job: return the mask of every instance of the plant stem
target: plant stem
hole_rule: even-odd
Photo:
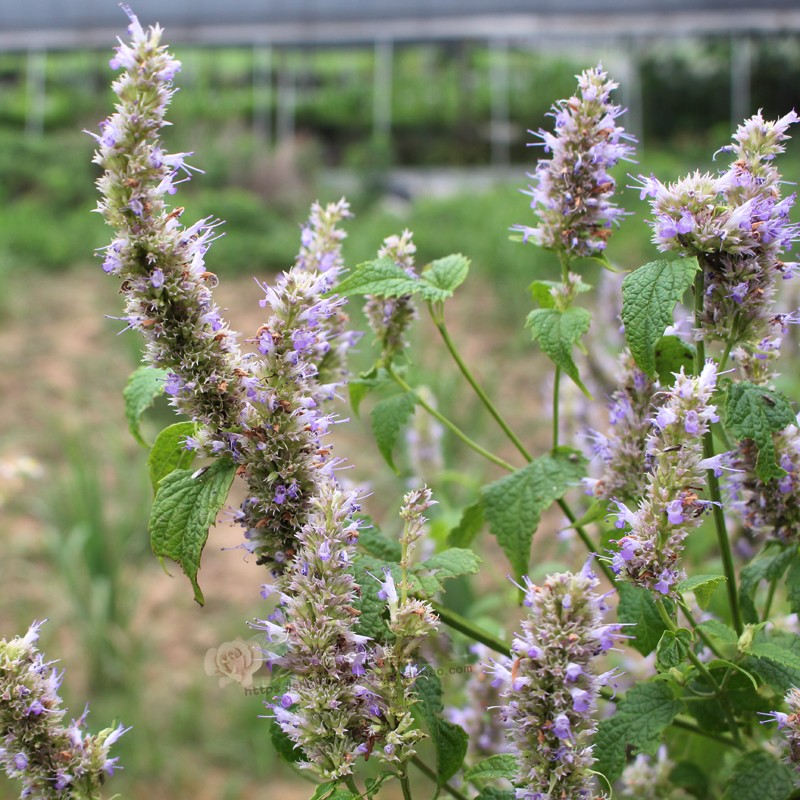
[[[478,382],[461,356],[454,342],[450,336],[445,322],[443,309],[436,309],[429,302],[429,310],[432,318],[448,350],[459,369],[488,411],[506,435],[527,462],[532,460],[531,455],[504,419],[496,407]]]
[[[741,735],[733,714],[720,685],[706,667],[690,647],[687,651],[687,658],[697,670],[714,689],[714,695],[719,701],[720,707],[724,714],[734,740],[738,746],[742,746]],[[656,599],[656,605],[662,619],[669,630],[674,633],[678,627],[669,615],[662,599]]]
[[[408,776],[404,773],[403,775],[399,776],[400,783],[402,788],[403,796],[404,800],[412,800],[412,797],[409,784]]]
[[[491,453],[471,439],[452,422],[429,404],[398,375],[388,365],[387,372],[399,386],[408,392],[414,393],[418,403],[429,413],[451,431],[468,446],[493,463],[511,472],[517,470],[513,465]],[[560,498],[557,502],[562,511],[573,526],[590,553],[596,553],[597,549],[585,529],[581,526],[575,525],[577,518],[564,499]],[[528,462],[532,460],[531,456],[519,442],[509,428],[503,424],[503,430],[507,432],[518,449]],[[615,579],[613,573],[606,563],[598,560],[599,566],[608,580],[613,584]],[[472,378],[469,382],[477,392],[480,387]],[[464,364],[465,375],[470,374],[468,368]],[[479,392],[479,396],[483,400],[484,395]],[[487,397],[485,402],[490,402]]]
[[[483,644],[496,652],[506,656],[510,654],[510,644],[496,637],[482,629],[461,615],[435,602],[431,602],[432,607],[439,617],[445,624],[478,642]]]
[[[345,779],[345,784],[355,796],[361,798],[362,794],[354,780],[353,776],[347,776]]]
[[[722,655],[702,629],[700,627],[686,603],[681,599],[679,603],[682,612],[690,624],[701,640],[718,658],[723,659]]]
[[[391,366],[387,364],[386,369],[391,378],[405,391],[414,394],[417,403],[460,439],[466,445],[493,463],[505,469],[513,472],[516,468],[510,463],[488,451],[468,436],[450,420],[433,407],[401,377],[393,370]]]
[[[709,469],[708,474],[709,493],[712,503],[712,510],[726,581],[729,604],[733,623],[738,635],[744,630],[739,604],[734,563],[722,505],[722,499],[719,482],[713,471]],[[704,260],[700,258],[700,268],[695,279],[695,326],[698,331],[701,327],[705,288],[704,272],[705,268]],[[705,347],[704,342],[701,337],[697,342],[695,372],[699,375],[705,363]],[[714,445],[712,433],[709,429],[703,437],[703,457],[707,459],[714,457]]]
[[[769,582],[768,594],[765,603],[765,605],[762,616],[762,621],[766,621],[768,620],[777,585],[778,578],[774,578]]]
[[[449,794],[456,800],[468,800],[467,796],[454,787],[447,783],[439,784],[438,775],[416,755],[412,757],[411,762],[424,774]]]
[[[553,443],[551,452],[555,453],[559,445],[559,395],[561,368],[557,365],[555,369],[552,408],[552,437]]]

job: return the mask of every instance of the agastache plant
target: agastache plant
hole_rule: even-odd
[[[710,401],[716,386],[716,368],[713,361],[708,361],[699,376],[691,377],[679,372],[666,401],[651,420],[652,429],[647,439],[645,457],[652,465],[642,501],[635,511],[617,499],[617,528],[628,530],[617,541],[619,550],[614,556],[613,567],[624,579],[664,595],[674,595],[674,585],[685,575],[679,557],[689,531],[702,523],[704,514],[710,510],[710,501],[702,499],[706,472],[710,469],[722,474],[722,457],[703,458],[702,438],[709,429],[710,423],[718,421],[715,405]]]
[[[530,610],[511,646],[511,658],[495,663],[495,684],[501,687],[501,715],[517,755],[516,800],[544,800],[561,797],[582,800],[600,797],[592,790],[592,737],[596,730],[595,713],[600,686],[608,680],[609,674],[596,675],[596,658],[613,647],[622,627],[621,623],[605,623],[603,617],[608,608],[605,595],[596,591],[599,583],[588,562],[580,574],[560,573],[549,576],[541,587],[525,579],[524,606]]]
[[[109,754],[110,749],[126,730],[123,726],[108,728],[95,735],[88,733],[85,728],[88,709],[78,718],[65,725],[66,710],[58,693],[63,677],[53,662],[48,662],[37,647],[41,623],[33,623],[24,637],[0,641],[0,760],[9,778],[21,780],[23,788],[20,797],[41,800],[100,800],[105,782],[118,768],[118,758]]]
[[[552,440],[518,435],[472,371],[445,323],[445,306],[468,276],[470,261],[460,253],[419,264],[411,232],[385,239],[377,258],[346,271],[341,249],[348,202],[312,205],[294,265],[272,280],[261,280],[263,325],[241,345],[212,300],[216,280],[203,263],[219,223],[207,219],[186,228],[165,201],[189,171],[185,154],[166,154],[159,137],[178,65],[160,42],[160,28],[143,29],[131,14],[131,44],[120,44],[111,66],[124,71],[114,86],[120,102],[97,136],[102,212],[116,232],[103,266],[121,279],[126,324],[145,336],[145,358],[175,408],[190,418],[176,444],[162,431],[150,457],[159,481],[149,530],[158,554],[177,560],[194,583],[205,539],[235,475],[245,484],[243,503],[232,513],[246,530],[244,548],[271,573],[262,593],[278,604],[254,625],[264,634],[264,659],[279,681],[266,715],[278,748],[323,785],[309,790],[317,797],[374,798],[388,778],[397,778],[405,800],[416,796],[413,768],[456,800],[510,794],[492,781],[510,781],[519,800],[592,800],[609,796],[746,798],[756,785],[764,800],[790,800],[796,779],[757,720],[800,682],[794,634],[773,621],[800,612],[797,497],[800,466],[796,411],[775,382],[781,339],[798,314],[779,305],[778,290],[794,268],[785,258],[797,235],[778,165],[795,112],[771,122],[758,113],[741,126],[726,149],[733,163],[718,173],[697,171],[668,185],[646,176],[638,187],[652,199],[654,243],[672,255],[635,269],[622,282],[623,353],[600,352],[618,322],[600,313],[593,320],[590,290],[579,259],[588,256],[609,267],[612,235],[623,215],[611,169],[633,156],[632,137],[617,123],[623,110],[610,99],[616,85],[600,66],[580,73],[576,95],[554,104],[555,131],[539,133],[546,152],[532,173],[531,208],[536,220],[513,229],[556,257],[559,280],[533,280],[527,328],[555,369],[552,384],[533,366],[525,392],[505,400],[526,411],[539,385],[553,385]],[[348,382],[354,411],[379,392],[369,416],[380,451],[394,471],[408,460],[419,473],[423,459],[392,460],[414,415],[428,414],[444,454],[432,472],[439,508],[417,474],[400,474],[404,486],[421,486],[405,496],[399,542],[361,511],[367,493],[343,484],[327,436]],[[509,446],[495,453],[483,419],[469,431],[459,424],[463,403],[449,403],[418,377],[408,325],[425,308],[457,369]],[[593,434],[593,453],[603,463],[595,479],[559,420],[565,374],[592,404],[609,403],[610,426]],[[468,688],[468,696],[492,708],[501,730],[486,723],[487,708],[442,714],[476,643],[492,659],[493,694]],[[358,334],[349,331],[344,302],[353,294],[367,297],[366,317],[376,339],[373,367],[355,378],[345,359]],[[509,562],[519,592],[491,587],[491,570],[471,584],[486,527]],[[576,532],[556,557],[575,566],[594,554],[582,571],[563,571],[533,580],[547,555],[538,547],[560,528]],[[577,346],[593,365],[618,359],[617,383],[600,394],[572,354]],[[730,547],[735,517],[765,549],[749,564]],[[797,688],[786,697],[792,713],[768,712],[795,749]],[[17,745],[4,747],[3,762],[22,775],[32,757]],[[481,485],[471,455],[502,471]],[[601,655],[631,645],[632,651],[600,668]],[[376,504],[390,505],[388,484],[377,482]],[[432,517],[423,555],[411,555],[428,522]],[[203,465],[173,468],[196,456]],[[460,591],[442,597],[452,578]],[[667,746],[677,766],[655,750]],[[453,438],[462,449],[452,465]]]

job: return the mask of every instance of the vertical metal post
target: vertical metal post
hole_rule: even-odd
[[[26,73],[26,112],[25,131],[28,136],[42,136],[44,129],[44,122],[46,106],[46,80],[47,50],[28,50]]]
[[[738,37],[732,36],[730,42],[730,66],[731,104],[731,129],[735,130],[752,112],[751,99],[752,41],[747,35]]]
[[[639,53],[638,47],[634,42],[629,40],[624,49],[623,63],[620,72],[620,84],[622,103],[627,112],[621,123],[627,131],[637,138],[640,152],[644,149],[643,99],[642,92]]]
[[[373,135],[375,139],[388,139],[391,133],[392,115],[393,52],[394,46],[392,40],[376,41],[374,48],[373,95]]]
[[[509,45],[506,39],[491,40],[489,44],[490,56],[490,85],[491,115],[490,132],[492,164],[496,166],[507,165],[510,161],[510,115],[509,92]]]
[[[278,76],[276,136],[278,143],[295,137],[296,77],[293,65],[289,60],[290,53],[284,49],[281,54]]]
[[[254,145],[268,147],[272,144],[272,74],[273,70],[272,59],[272,47],[268,45],[258,44],[253,47],[252,66],[252,96],[253,100],[252,133]]]

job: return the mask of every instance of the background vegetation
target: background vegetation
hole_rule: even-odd
[[[22,478],[0,508],[2,531],[0,635],[20,634],[32,619],[49,616],[44,650],[62,656],[67,670],[66,698],[76,713],[89,698],[95,727],[117,718],[135,728],[119,745],[125,771],[113,787],[125,797],[241,798],[291,796],[291,773],[272,758],[259,698],[245,696],[239,687],[221,687],[203,672],[204,650],[248,632],[244,620],[258,615],[258,572],[221,547],[235,547],[240,533],[222,524],[204,562],[207,609],[197,610],[181,581],[167,579],[148,551],[145,529],[150,499],[141,447],[124,434],[120,390],[139,357],[135,337],[111,335],[122,326],[102,318],[119,307],[112,281],[105,280],[90,252],[110,239],[94,208],[92,141],[81,129],[95,130],[110,108],[108,54],[81,52],[48,55],[44,113],[34,114],[24,55],[0,54],[0,405],[0,465],[25,453],[44,466],[40,478]],[[526,198],[518,194],[538,152],[526,149],[527,129],[549,125],[545,114],[553,101],[574,91],[574,74],[592,61],[517,50],[510,52],[511,168],[454,192],[469,172],[450,174],[444,184],[435,167],[482,169],[491,162],[490,51],[475,44],[399,48],[395,53],[391,141],[372,135],[372,52],[327,50],[275,53],[275,64],[294,71],[296,87],[295,136],[271,147],[258,120],[275,118],[276,91],[254,90],[252,51],[179,51],[185,65],[174,104],[169,147],[197,152],[192,161],[206,172],[179,192],[189,220],[208,214],[225,220],[225,235],[208,254],[236,328],[250,333],[259,326],[253,274],[262,279],[291,264],[298,247],[298,228],[312,199],[333,200],[346,185],[355,213],[344,252],[352,265],[373,256],[383,237],[406,226],[414,231],[421,263],[451,252],[465,252],[475,265],[451,324],[484,376],[502,375],[509,394],[498,399],[510,416],[530,421],[524,436],[534,441],[541,424],[531,410],[541,405],[535,360],[523,329],[527,283],[558,268],[544,254],[508,240],[508,226],[531,219]],[[712,168],[711,155],[730,138],[729,42],[707,42],[681,48],[654,46],[641,55],[643,147],[639,163],[617,171],[625,207],[640,213],[644,208],[625,171],[670,178],[694,168]],[[779,116],[798,104],[800,51],[795,40],[755,42],[752,97],[768,116]],[[359,421],[336,435],[341,454],[357,453],[354,476],[387,491],[371,502],[395,508],[404,478],[374,478],[376,457]],[[611,260],[629,269],[653,257],[647,227],[638,218],[623,224],[610,249]],[[459,383],[430,355],[414,366],[456,418],[469,418],[473,408],[459,393]],[[409,198],[393,168],[431,169],[429,190]],[[788,179],[800,179],[800,150],[795,146],[782,163]],[[15,796],[14,788],[0,780],[0,798]],[[167,408],[157,408],[155,425],[170,418]],[[449,512],[446,501],[439,511],[442,531]],[[463,455],[446,442],[450,458]],[[473,607],[486,612],[492,599]],[[459,497],[453,485],[442,496]],[[545,557],[558,559],[558,544]]]

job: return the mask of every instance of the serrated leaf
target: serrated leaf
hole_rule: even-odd
[[[434,261],[422,272],[421,279],[436,290],[447,293],[451,296],[455,289],[463,283],[469,273],[470,260],[462,254],[453,254]],[[423,289],[423,296],[429,290]]]
[[[617,611],[618,620],[632,627],[626,628],[626,634],[635,637],[629,642],[639,653],[646,656],[656,648],[666,628],[665,624],[656,606],[650,591],[644,588],[625,583],[621,583],[616,587],[620,598]]]
[[[671,386],[674,381],[674,375],[684,369],[685,374],[691,374],[694,366],[695,350],[691,345],[674,335],[660,337],[654,348],[655,368],[659,381],[664,388]]]
[[[428,730],[436,753],[437,773],[439,785],[446,783],[461,767],[466,754],[469,737],[461,727],[445,720],[440,716],[443,710],[441,681],[431,669],[424,669],[413,687],[418,699],[413,707],[418,711]]]
[[[735,631],[729,626],[718,620],[712,619],[700,623],[699,627],[700,631],[713,641],[722,654],[732,658],[735,657],[738,650],[738,637]]]
[[[794,790],[794,774],[789,767],[764,750],[755,750],[742,755],[737,755],[732,774],[725,788],[723,800],[787,800]]]
[[[157,493],[159,481],[168,474],[177,469],[189,470],[196,456],[196,452],[187,448],[185,444],[187,437],[193,436],[198,428],[195,422],[178,422],[164,429],[159,433],[151,449],[147,462],[152,488]]]
[[[447,540],[448,545],[454,547],[469,547],[483,527],[485,522],[484,510],[482,501],[480,499],[475,502],[463,510],[459,523],[448,533]]]
[[[438,782],[440,786],[444,784],[457,773],[462,766],[468,749],[469,737],[461,726],[439,717],[438,721],[437,742],[436,748],[437,754],[437,762]]]
[[[393,452],[401,432],[413,413],[416,402],[416,397],[411,391],[382,400],[374,407],[371,413],[371,426],[380,452],[393,471],[398,472],[393,460]]]
[[[661,672],[665,672],[682,664],[685,660],[692,642],[692,633],[686,629],[679,629],[675,631],[665,630],[658,644],[656,651],[656,667]]]
[[[503,549],[518,579],[528,570],[532,540],[542,513],[571,486],[579,482],[585,472],[585,458],[573,452],[568,454],[545,455],[513,473],[482,488],[484,511],[491,531]]]
[[[359,529],[358,543],[368,554],[387,562],[399,562],[402,554],[400,542],[389,538],[381,533],[371,518],[366,515],[358,515],[358,518],[364,522],[364,526]]]
[[[141,433],[140,428],[141,417],[148,408],[153,404],[154,400],[164,392],[164,383],[168,374],[165,370],[140,365],[131,375],[123,392],[125,411],[131,433],[138,442],[144,446],[148,446]]]
[[[562,311],[552,308],[544,308],[536,309],[529,314],[526,321],[526,327],[530,327],[533,340],[538,341],[543,352],[574,381],[587,397],[592,397],[580,379],[577,367],[572,357],[572,348],[589,329],[591,322],[591,314],[588,310],[578,307],[572,307]]]
[[[518,769],[517,758],[512,754],[506,753],[492,755],[483,759],[465,771],[464,780],[470,782],[497,779],[503,779],[514,780]]]
[[[749,654],[758,658],[766,659],[774,663],[796,672],[800,673],[800,656],[793,651],[771,642],[756,643],[749,649]]]
[[[206,469],[194,473],[190,470],[175,470],[160,481],[149,519],[149,530],[153,552],[160,558],[169,558],[179,564],[192,583],[195,599],[201,606],[205,603],[197,579],[202,552],[208,537],[209,528],[214,524],[217,514],[225,502],[236,471],[236,465],[229,459],[219,459]]]
[[[759,479],[764,482],[783,476],[786,472],[777,464],[773,437],[774,433],[797,421],[790,405],[784,394],[744,381],[730,384],[726,393],[724,409],[724,425],[739,441],[752,440],[758,449],[756,472]]]
[[[707,609],[715,592],[719,586],[727,580],[725,576],[719,575],[698,575],[686,579],[680,582],[676,587],[677,591],[681,594],[692,592],[695,596],[698,606],[703,610]]]
[[[621,775],[625,765],[629,748],[634,751],[654,755],[662,741],[662,732],[681,710],[681,704],[674,696],[669,686],[663,680],[636,684],[629,690],[618,704],[615,715],[600,722],[595,739],[594,755],[597,761],[593,768],[602,773],[612,785]]]
[[[477,573],[479,569],[481,561],[480,557],[473,551],[465,548],[449,548],[411,567],[411,572],[422,581],[430,577],[434,582],[425,586],[428,597],[442,589],[444,580]]]
[[[673,309],[693,282],[699,267],[696,257],[671,260],[658,260],[644,265],[627,276],[622,283],[623,306],[622,313],[626,341],[637,365],[652,378],[657,376],[655,352],[657,343],[662,339],[665,330],[673,321]]]
[[[387,602],[377,596],[381,588],[380,582],[383,578],[383,566],[389,566],[386,561],[358,552],[353,559],[353,576],[360,589],[360,595],[354,599],[353,605],[360,612],[355,625],[356,632],[361,635],[365,635],[378,642],[391,641],[392,635],[388,628],[385,616],[387,612]],[[399,565],[395,565],[397,569],[397,574],[392,573],[396,580],[400,579]]]
[[[796,556],[797,548],[781,549],[772,548],[764,551],[741,570],[739,585],[739,600],[744,621],[748,623],[754,623],[758,621],[758,615],[754,603],[754,596],[759,584],[763,580],[779,580]]]
[[[412,277],[401,267],[396,264],[393,259],[386,257],[362,263],[358,265],[338,283],[335,289],[336,293],[343,296],[356,295],[375,295],[381,297],[398,297],[412,294],[418,290],[419,279]]]

